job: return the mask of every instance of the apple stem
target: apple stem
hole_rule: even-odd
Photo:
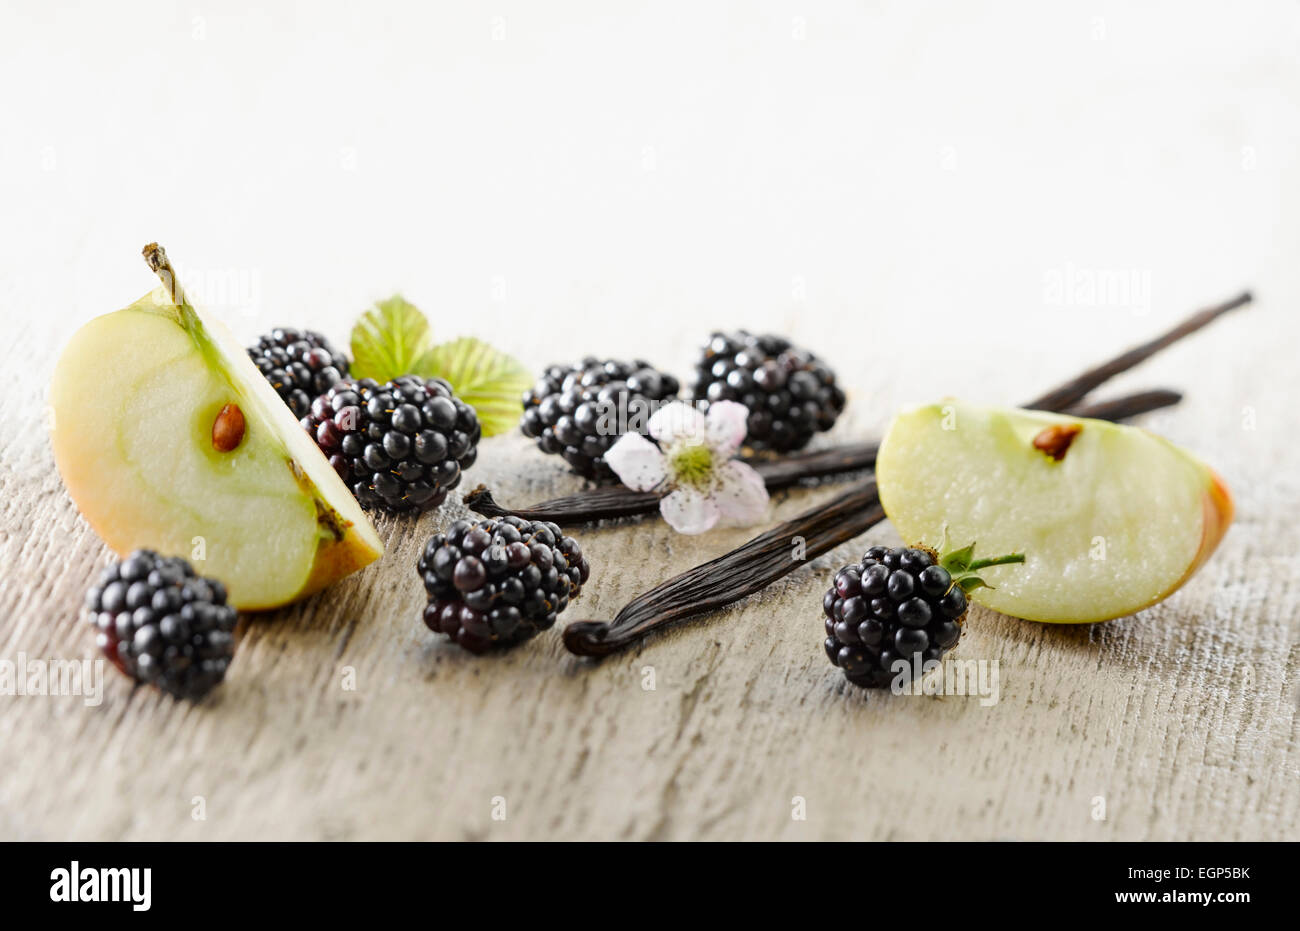
[[[163,247],[155,242],[145,246],[142,253],[151,270],[157,274],[176,306],[185,306],[189,303]]]

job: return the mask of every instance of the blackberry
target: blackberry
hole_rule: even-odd
[[[600,482],[617,479],[603,456],[624,431],[646,432],[648,420],[658,403],[677,398],[681,383],[673,376],[659,371],[643,360],[628,362],[588,357],[573,365],[552,365],[546,369],[541,379],[523,397],[522,433],[537,440],[538,447],[547,454],[560,454],[575,472]]]
[[[509,516],[499,519],[460,520],[428,540],[416,565],[429,597],[423,620],[432,631],[445,633],[464,648],[476,653],[521,642],[552,626],[589,577],[589,565],[575,539],[563,535],[556,524]]]
[[[223,680],[234,653],[235,609],[227,604],[227,592],[222,582],[197,576],[188,562],[178,557],[164,557],[150,550],[140,550],[105,568],[97,584],[88,591],[86,602],[89,619],[98,632],[97,644],[106,657],[123,672],[139,682],[153,685],[179,698],[199,700]]]
[[[349,362],[346,356],[336,350],[325,337],[313,331],[288,328],[276,328],[248,348],[248,352],[260,371],[298,418],[307,416],[312,400],[328,391],[349,373]]]
[[[805,447],[816,432],[830,430],[844,407],[846,398],[831,369],[810,352],[794,346],[786,338],[770,335],[755,335],[743,330],[731,334],[715,332],[704,348],[697,369],[694,398],[710,402],[728,400],[743,404],[750,410],[746,443],[754,449],[787,452]]]
[[[864,687],[887,687],[899,674],[893,665],[902,659],[911,666],[939,660],[959,640],[968,605],[966,592],[985,584],[974,573],[988,566],[1024,561],[1022,554],[973,561],[973,545],[940,558],[924,547],[869,548],[860,562],[839,569],[822,603],[825,620],[825,650],[831,662],[843,670],[848,682]]]
[[[456,397],[448,381],[438,378],[426,379],[408,374],[381,385],[373,379],[343,380],[312,402],[310,412],[301,422],[363,507],[382,509],[392,513],[422,512],[439,506],[476,459],[481,430],[475,409]]]

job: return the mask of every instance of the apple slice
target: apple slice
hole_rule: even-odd
[[[166,284],[123,310],[93,319],[75,334],[56,365],[50,397],[54,416],[52,438],[56,463],[70,495],[91,526],[120,555],[141,547],[193,560],[201,573],[226,583],[231,603],[244,610],[272,608],[300,598],[379,558],[384,546],[350,492],[227,328],[186,301],[162,250],[152,244],[144,253]]]
[[[984,605],[1015,617],[1048,622],[1084,624],[1128,615],[1156,603],[1175,592],[1213,552],[1233,517],[1232,499],[1222,480],[1204,463],[1165,440],[1139,428],[1028,410],[986,407],[952,401],[909,409],[895,418],[881,444],[875,468],[882,507],[906,542],[940,546],[945,532],[951,545],[977,544],[977,554],[1024,552],[1024,564],[990,568],[981,574],[993,588],[977,588],[971,596]]]

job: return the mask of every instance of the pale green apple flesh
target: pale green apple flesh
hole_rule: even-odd
[[[227,584],[231,603],[242,609],[267,609],[295,600],[377,559],[384,549],[374,530],[343,482],[224,325],[186,304],[178,306],[162,288],[124,309],[92,320],[76,333],[58,361],[51,388],[53,446],[57,465],[69,493],[95,531],[119,554],[142,547],[190,559],[199,573]],[[227,404],[238,408],[243,420],[243,434],[227,429],[214,440],[214,425]]]
[[[1158,602],[1178,589],[1212,553],[1233,517],[1232,498],[1219,476],[1191,454],[1140,428],[1020,409],[985,407],[953,401],[914,408],[897,415],[882,442],[875,466],[882,508],[906,542],[938,547],[945,533],[954,547],[976,541],[976,557],[1022,551],[1025,563],[989,568],[980,574],[993,587],[976,589],[971,596],[986,606],[1016,617],[1046,622],[1077,623],[1101,621],[1127,615]]]

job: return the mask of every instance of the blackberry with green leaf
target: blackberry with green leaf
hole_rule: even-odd
[[[887,687],[900,674],[895,664],[903,661],[910,667],[938,660],[959,641],[968,606],[966,593],[985,584],[977,572],[991,566],[1024,562],[1022,553],[975,561],[972,545],[940,557],[924,547],[871,547],[860,562],[840,568],[822,602],[825,631],[824,647],[831,662],[843,671],[848,682],[864,687]]]
[[[755,449],[789,452],[805,447],[816,432],[829,430],[845,407],[845,394],[836,382],[835,373],[815,355],[776,335],[755,335],[743,330],[732,333],[715,332],[704,348],[697,369],[694,398],[711,402],[726,400],[742,403],[750,410],[746,443]]]
[[[428,540],[416,565],[429,598],[423,620],[432,631],[444,633],[464,648],[477,653],[518,643],[553,625],[572,599],[578,597],[589,575],[589,566],[576,539],[563,535],[558,525],[508,516],[500,519],[460,520]]]
[[[314,331],[289,328],[276,328],[248,348],[248,352],[260,371],[298,418],[306,417],[313,399],[327,392],[350,372],[348,357],[335,349],[324,336]]]
[[[475,410],[456,396],[447,380],[403,376],[381,384],[372,379],[344,380],[312,402],[310,412],[301,422],[363,507],[380,509],[393,513],[419,513],[439,506],[476,459],[481,430]]]
[[[535,385],[523,395],[522,433],[534,439],[544,453],[561,455],[575,472],[597,481],[616,481],[616,477],[603,456],[625,431],[645,433],[649,418],[660,403],[677,398],[681,383],[673,376],[659,371],[644,360],[626,361],[588,357],[575,364],[549,366]]]
[[[223,680],[234,654],[235,609],[228,604],[225,586],[218,581],[198,576],[188,562],[180,558],[161,556],[154,551],[140,550],[103,570],[99,582],[87,592],[86,604],[89,619],[97,631],[97,644],[106,657],[123,672],[139,682],[154,685],[178,698],[199,700]]]

